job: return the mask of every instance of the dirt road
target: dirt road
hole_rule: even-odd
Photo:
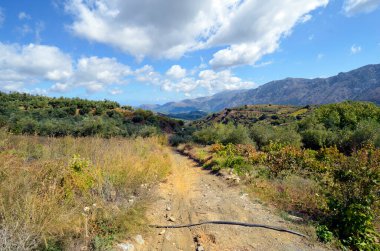
[[[259,203],[253,202],[243,193],[238,186],[230,186],[223,180],[198,167],[193,161],[174,152],[172,157],[173,165],[173,171],[165,183],[161,183],[156,192],[156,200],[149,208],[147,216],[151,224],[164,225],[195,223],[202,221],[217,220],[237,221],[271,225],[292,229],[292,223],[286,221]],[[191,228],[171,229],[154,229],[149,236],[145,236],[145,244],[135,248],[139,250],[161,250],[165,251],[178,250],[213,250],[217,251],[226,250],[237,250],[241,251],[252,250],[325,250],[321,245],[310,242],[304,238],[292,234],[259,228],[250,228],[238,226],[218,225],[205,225]]]

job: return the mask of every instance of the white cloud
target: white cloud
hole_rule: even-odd
[[[0,6],[0,28],[1,28],[5,20],[5,15],[3,10]]]
[[[24,12],[20,12],[18,15],[18,18],[21,20],[30,20],[31,18],[32,17],[28,14]]]
[[[209,63],[215,68],[232,66],[237,65],[252,64],[259,60],[264,55],[272,53],[278,49],[280,40],[284,36],[288,35],[296,24],[305,20],[305,15],[316,8],[327,5],[328,0],[297,1],[287,0],[283,1],[269,0],[264,5],[262,1],[255,1],[245,1],[229,21],[228,25],[224,25],[216,35],[212,38],[211,43],[219,45],[227,45],[227,48],[220,50],[214,54],[213,58]]]
[[[72,75],[71,60],[70,56],[61,52],[57,47],[31,44],[22,46],[15,44],[6,44],[0,43],[0,81],[5,85],[11,85],[17,83],[18,87],[22,83],[33,83],[37,81],[62,81],[67,79]]]
[[[153,66],[149,65],[144,65],[144,66],[134,71],[134,75],[136,80],[140,82],[145,82],[147,83],[159,85],[161,80],[161,75],[157,72],[155,72]]]
[[[230,70],[225,70],[217,72],[216,72],[212,70],[204,70],[199,73],[199,78],[198,82],[200,86],[204,87],[212,91],[229,90],[233,90],[245,88],[250,88],[256,85],[252,82],[248,81],[244,81],[238,77],[234,76],[231,72]]]
[[[352,45],[350,49],[351,53],[352,54],[356,54],[360,52],[361,52],[362,49],[361,46],[358,46],[354,44],[355,45]]]
[[[167,76],[174,79],[180,79],[185,77],[186,75],[186,69],[185,69],[178,65],[173,65],[166,73]]]
[[[116,47],[140,60],[147,56],[170,58],[178,58],[189,52],[206,48],[225,47],[215,53],[210,63],[215,68],[233,66],[243,64],[253,64],[264,55],[275,51],[279,46],[280,39],[291,32],[292,28],[297,24],[307,21],[311,18],[310,12],[315,9],[327,5],[328,0],[286,0],[282,1],[274,0],[263,1],[253,0],[165,0],[158,1],[144,0],[137,1],[129,0],[94,0],[90,1],[78,0],[68,0],[65,6],[67,11],[73,15],[74,21],[69,27],[73,33],[84,38]]]
[[[78,87],[83,87],[89,93],[98,92],[110,87],[110,86],[126,84],[126,77],[132,74],[132,72],[129,66],[120,63],[114,58],[83,57],[76,62],[76,64],[72,76],[66,82],[62,83],[57,83],[52,86],[51,90],[57,92],[66,92]]]
[[[196,90],[206,90],[210,93],[215,93],[224,90],[229,90],[253,87],[255,84],[250,81],[245,81],[233,74],[231,70],[216,71],[197,67],[190,70],[186,69],[179,65],[174,65],[166,72],[162,74],[154,70],[153,66],[147,65],[140,68],[133,70],[127,65],[121,63],[115,58],[84,57],[74,60],[67,54],[59,50],[59,48],[53,46],[29,44],[30,45],[6,44],[0,43],[0,89],[8,91],[20,91],[36,93],[43,93],[50,92],[63,93],[68,92],[76,88],[81,88],[85,90],[89,93],[104,91],[112,95],[117,95],[123,93],[121,86],[126,84],[131,81],[136,81],[145,84],[153,84],[159,86],[166,91],[184,92],[190,95]],[[49,83],[51,86],[47,89],[35,88],[36,84]]]
[[[29,87],[34,84],[44,82],[53,83],[49,91],[58,92],[66,92],[78,87],[84,88],[89,92],[94,92],[102,90],[109,86],[126,84],[126,77],[132,74],[130,67],[120,63],[114,58],[82,57],[74,63],[69,55],[64,53],[57,48],[53,46],[29,44],[30,45],[6,44],[0,43],[0,89],[11,91],[19,91],[23,88],[30,89]]]
[[[120,63],[114,58],[85,57],[80,59],[79,58],[77,65],[74,77],[76,81],[81,83],[96,82],[103,84],[109,84],[114,83],[121,84],[124,82],[123,78],[131,74],[130,67]]]
[[[230,70],[225,70],[217,72],[212,70],[204,70],[199,72],[197,76],[189,77],[184,78],[178,81],[172,81],[167,79],[162,82],[162,88],[167,91],[171,91],[184,92],[188,94],[198,88],[204,88],[208,90],[210,94],[225,90],[233,90],[247,88],[252,88],[256,84],[250,81],[245,81],[233,75]]]
[[[348,16],[353,16],[357,14],[364,13],[369,13],[377,9],[380,5],[380,0],[345,0],[343,7],[343,9],[344,13]]]

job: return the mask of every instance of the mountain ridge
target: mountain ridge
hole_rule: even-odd
[[[244,105],[269,104],[294,105],[312,105],[341,102],[346,100],[365,101],[369,101],[380,105],[380,64],[371,64],[346,72],[337,73],[337,75],[325,78],[314,78],[310,79],[304,78],[293,78],[289,77],[281,80],[274,80],[253,89],[226,91],[209,96],[192,99],[187,99],[177,102],[171,102],[161,105],[150,105],[152,111],[166,113],[182,113],[194,111],[216,112],[229,107],[234,107]],[[144,108],[150,107],[145,104]]]

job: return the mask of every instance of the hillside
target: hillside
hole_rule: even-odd
[[[188,111],[201,110],[207,112],[212,112],[219,111],[228,107],[235,107],[243,105],[264,104],[299,105],[336,103],[347,100],[362,101],[369,101],[380,104],[380,63],[373,65],[369,65],[344,73],[339,73],[338,75],[327,78],[303,79],[305,78],[288,78],[267,83],[255,89],[222,92],[209,97],[203,97],[195,99],[188,99],[178,102],[172,102],[162,105],[149,106],[152,110],[167,113],[190,112]]]
[[[15,93],[8,94],[0,92],[0,127],[5,127],[11,132],[15,134],[35,134],[43,136],[64,136],[68,135],[77,136],[83,136],[98,135],[104,137],[120,136],[127,137],[143,136],[144,137],[163,132],[173,132],[184,122],[177,120],[171,119],[165,116],[157,115],[150,111],[139,109],[136,110],[128,106],[121,106],[116,102],[106,100],[104,101],[94,101],[76,98],[53,98],[42,96],[35,96],[27,94]]]
[[[192,125],[199,127],[215,124],[213,123],[221,123],[225,124],[229,123],[240,124],[244,125],[249,126],[256,123],[264,124],[277,125],[282,125],[290,123],[295,121],[300,120],[309,114],[315,108],[311,106],[300,106],[278,105],[245,105],[240,107],[232,108],[227,108],[217,113],[214,113],[202,119],[192,122]]]

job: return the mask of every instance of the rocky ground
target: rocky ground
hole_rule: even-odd
[[[172,225],[194,223],[203,221],[218,220],[234,221],[264,224],[302,231],[302,226],[283,219],[269,208],[249,198],[242,190],[242,186],[233,185],[224,178],[218,177],[200,168],[191,160],[174,152],[172,157],[173,165],[173,170],[167,181],[160,184],[155,192],[155,200],[148,209],[147,216],[151,224],[162,225]],[[184,250],[213,250],[217,251],[228,250],[244,251],[251,250],[287,250],[291,251],[302,250],[327,250],[328,248],[309,238],[305,238],[289,233],[260,228],[251,228],[239,226],[221,225],[203,225],[198,227],[174,229],[154,229],[144,236],[137,236],[130,242],[120,244],[123,250],[161,250],[165,251]]]

